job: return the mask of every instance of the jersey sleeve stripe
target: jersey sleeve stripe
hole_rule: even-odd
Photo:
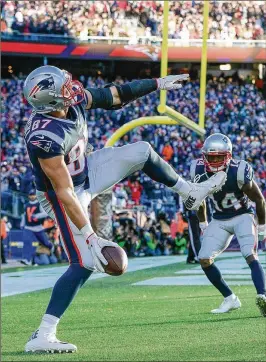
[[[30,134],[28,141],[30,141],[31,138],[37,135],[40,136],[46,136],[60,145],[64,143],[64,139],[63,139],[57,135],[49,131],[43,130],[39,130]]]
[[[241,160],[241,161],[238,168],[237,173],[237,182],[239,189],[243,189],[242,188],[244,184],[244,177],[245,173],[246,163],[244,160]]]
[[[68,248],[71,259],[70,263],[74,263],[77,262],[83,267],[83,263],[81,255],[77,245],[76,244],[72,231],[66,216],[64,208],[61,202],[57,197],[55,192],[53,190],[49,190],[47,193],[49,200],[53,206],[56,217],[57,218],[61,233],[63,237],[66,248]]]
[[[61,224],[57,215],[56,210],[54,207],[54,206],[49,197],[47,192],[44,193],[45,197],[51,206],[55,216],[57,222],[61,233],[65,248],[66,253],[68,257],[69,263],[71,264],[72,262],[71,255],[68,248],[67,243],[65,239],[65,236],[61,229]]]

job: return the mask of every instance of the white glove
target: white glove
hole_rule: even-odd
[[[108,263],[106,259],[104,257],[101,251],[102,248],[106,246],[117,247],[119,245],[115,243],[104,239],[99,237],[94,233],[91,233],[91,228],[88,224],[81,229],[81,231],[85,238],[89,248],[91,251],[95,265],[96,269],[100,272],[105,273],[105,271],[103,265],[107,265]]]
[[[166,90],[179,89],[182,87],[182,84],[178,83],[178,82],[187,80],[189,78],[189,74],[183,74],[181,75],[171,75],[161,78],[157,78],[158,89],[162,90]]]
[[[266,237],[266,224],[262,225],[258,225],[258,240],[260,241],[264,241],[264,240]]]
[[[201,235],[203,235],[208,226],[208,222],[206,221],[202,222],[199,223],[199,224],[201,231]]]

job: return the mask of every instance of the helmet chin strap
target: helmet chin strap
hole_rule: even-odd
[[[211,172],[215,172],[213,173],[217,172],[222,171],[225,169],[225,165],[220,166],[216,167],[208,166],[208,167],[210,171]]]
[[[215,173],[221,171],[223,171],[227,173],[228,171],[230,162],[229,162],[225,165],[223,165],[219,167],[213,167],[205,165],[205,172],[206,176],[208,171],[209,172]],[[208,166],[208,170],[207,168]]]

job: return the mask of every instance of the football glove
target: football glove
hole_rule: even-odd
[[[89,248],[91,251],[92,255],[95,265],[96,269],[100,272],[105,273],[104,266],[108,264],[107,260],[104,257],[101,251],[102,248],[107,246],[114,247],[118,247],[118,244],[115,243],[104,239],[100,237],[99,237],[94,233],[89,233],[91,232],[91,228],[88,224],[81,229],[81,231],[85,238]]]
[[[264,241],[264,240],[266,237],[266,224],[262,225],[258,225],[258,240],[260,241]]]
[[[158,89],[163,90],[167,90],[180,89],[182,86],[182,84],[177,82],[188,80],[189,76],[189,74],[184,74],[180,75],[171,75],[161,78],[157,78]]]

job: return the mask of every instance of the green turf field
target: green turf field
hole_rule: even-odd
[[[242,309],[221,315],[213,315],[208,312],[222,302],[221,298],[214,288],[207,286],[190,287],[186,286],[132,286],[132,283],[159,276],[172,276],[175,271],[192,267],[182,263],[129,273],[120,277],[104,278],[88,282],[80,292],[62,320],[58,330],[58,337],[77,345],[79,351],[75,354],[53,355],[28,355],[23,352],[24,344],[37,326],[48,302],[52,290],[48,290],[2,298],[2,361],[170,361],[266,361],[266,346],[265,342],[266,328],[265,319],[261,317],[255,305],[255,291],[253,286],[234,286],[233,289],[242,301]]]

